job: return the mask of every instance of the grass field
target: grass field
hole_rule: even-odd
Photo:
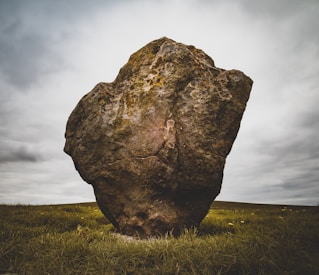
[[[215,202],[199,229],[185,231],[178,239],[169,234],[156,239],[138,240],[116,234],[112,226],[103,216],[95,203],[40,206],[10,205],[0,205],[0,274],[193,274],[319,274],[319,207],[305,207]]]

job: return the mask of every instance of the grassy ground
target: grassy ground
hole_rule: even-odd
[[[0,205],[0,274],[167,274],[319,274],[319,216],[318,207],[296,207],[215,202],[199,229],[186,231],[177,239],[168,234],[158,239],[136,240],[116,234],[111,226],[94,203],[68,205],[34,206],[14,205],[16,206]]]

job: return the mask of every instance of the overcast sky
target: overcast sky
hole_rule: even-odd
[[[87,202],[95,200],[92,187],[83,181],[75,169],[71,158],[63,152],[65,126],[69,115],[82,96],[88,92],[99,82],[112,82],[131,54],[152,40],[165,36],[182,43],[196,46],[213,58],[217,67],[241,70],[253,79],[254,84],[240,130],[231,152],[227,159],[222,190],[216,200],[263,203],[313,205],[319,205],[319,37],[319,1],[315,0],[235,0],[231,1],[197,0],[146,1],[50,0],[0,0],[0,203],[42,204]]]

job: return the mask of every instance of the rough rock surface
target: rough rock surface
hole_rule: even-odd
[[[240,123],[252,85],[252,80],[236,69],[228,71],[215,67],[213,60],[202,51],[192,46],[187,46],[164,37],[150,43],[132,55],[113,83],[100,83],[90,92],[82,98],[70,116],[67,124],[65,152],[71,156],[78,171],[83,179],[93,186],[97,202],[103,213],[122,234],[144,237],[172,231],[178,235],[181,228],[198,226],[207,213],[211,204],[220,191],[222,182],[225,159],[229,152],[240,127]]]

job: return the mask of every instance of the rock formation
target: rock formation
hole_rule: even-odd
[[[230,151],[239,129],[241,120],[252,86],[252,80],[241,72],[236,70],[227,71],[216,67],[213,60],[202,51],[192,46],[187,46],[164,37],[148,44],[131,56],[128,62],[120,71],[114,82],[97,84],[94,89],[82,98],[71,114],[67,122],[65,152],[71,156],[78,171],[83,179],[93,186],[98,205],[109,221],[123,234],[145,237],[164,233],[168,231],[178,234],[182,228],[198,226],[207,213],[211,204],[220,191],[222,182],[225,159]]]

